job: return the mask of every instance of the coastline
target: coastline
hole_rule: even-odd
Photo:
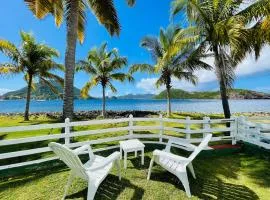
[[[131,114],[135,117],[147,117],[155,115],[161,115],[166,116],[166,112],[162,111],[135,110],[117,111],[112,110],[108,110],[107,112],[106,110],[107,115],[106,118],[118,118],[127,117]],[[86,119],[95,119],[100,117],[101,110],[94,110],[92,111],[80,111],[74,112],[74,119],[79,119],[77,120]],[[173,112],[173,114],[184,116],[198,117],[199,118],[203,116],[222,117],[223,117],[223,113],[212,113],[192,112]],[[33,112],[29,114],[31,115],[29,116],[34,117],[44,116],[53,119],[61,119],[62,115],[62,112]],[[242,115],[248,117],[270,117],[270,112],[241,112],[237,113],[233,113],[233,116],[238,116]],[[22,116],[25,114],[22,112],[15,113],[11,112],[12,113],[0,113],[1,118],[2,117],[9,117]]]

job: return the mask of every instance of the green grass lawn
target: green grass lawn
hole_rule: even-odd
[[[268,200],[270,192],[270,171],[269,173],[270,159],[269,152],[264,152],[260,150],[252,151],[243,149],[240,151],[219,150],[205,151],[200,154],[193,163],[197,177],[196,180],[189,176],[192,195],[192,199],[243,199],[248,200],[261,199]],[[122,169],[122,181],[118,180],[116,169],[114,167],[111,173],[104,181],[98,190],[97,194],[95,199],[139,199],[178,199],[188,199],[181,184],[176,177],[164,170],[158,165],[154,166],[150,182],[146,180],[147,170],[151,157],[151,153],[154,148],[161,148],[161,146],[155,146],[151,145],[146,148],[145,166],[141,166],[139,157],[135,158],[130,154],[128,162],[128,166],[127,170]],[[6,178],[2,178],[0,186],[0,200],[6,200],[51,199],[61,199],[69,173],[67,168],[62,165],[57,167],[55,163],[43,164],[36,166],[20,169],[20,173]],[[67,199],[86,199],[87,189],[87,183],[79,179],[75,179],[69,191]],[[6,171],[6,175],[12,173],[13,170]],[[184,152],[176,152],[182,154]]]
[[[196,181],[189,175],[192,195],[192,199],[263,199],[268,200],[270,195],[270,153],[252,146],[245,145],[241,150],[214,150],[202,152],[193,163],[197,177]],[[160,149],[165,147],[158,145],[146,145],[145,167],[140,165],[140,158],[135,158],[130,154],[127,170],[122,169],[122,181],[118,180],[115,167],[102,184],[97,193],[96,199],[167,199],[187,199],[181,183],[171,174],[156,165],[153,170],[150,182],[146,180],[148,166],[152,155],[151,152],[156,148]],[[31,166],[0,171],[1,182],[0,185],[0,200],[9,200],[45,199],[61,199],[68,176],[68,169],[58,161],[52,161],[52,162]],[[36,124],[54,123],[58,120],[48,118],[42,115],[40,116],[31,116],[30,122],[23,122],[23,118],[19,116],[4,117],[0,115],[0,127]],[[74,181],[67,199],[86,199],[87,185],[84,181],[78,179]],[[8,139],[60,133],[59,129],[15,133],[3,133],[0,137],[2,139]],[[48,141],[18,145],[5,146],[0,148],[0,152],[5,152],[47,146]],[[77,137],[73,140],[79,141],[118,136],[126,133],[112,133],[107,134]],[[36,155],[8,160],[1,164],[23,161],[45,157],[50,155],[50,152],[45,154]],[[94,125],[86,127],[78,127],[73,131],[88,130],[103,128],[117,127],[113,124],[108,124],[104,125]],[[180,114],[173,114],[172,118],[185,118],[189,114],[182,113]],[[168,123],[167,126],[183,128],[183,124]],[[138,122],[137,125],[155,125],[155,122]],[[166,132],[166,134],[182,137],[185,135],[172,132]],[[195,114],[190,117],[196,119],[200,119],[204,116],[200,114]],[[95,145],[95,148],[119,143],[113,142],[107,144]],[[175,153],[186,156],[186,152],[178,151],[174,149]],[[201,125],[193,125],[191,129],[198,129]],[[222,116],[214,115],[210,118],[219,118]],[[146,133],[157,133],[155,130]],[[122,126],[126,124],[119,124],[116,126]],[[107,154],[111,152],[103,152]]]

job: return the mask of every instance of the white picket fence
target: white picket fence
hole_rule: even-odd
[[[238,140],[246,142],[262,147],[266,149],[270,149],[270,124],[265,124],[256,122],[252,122],[248,120],[248,118],[243,117],[245,116],[240,116],[237,121],[238,121],[237,126],[238,126],[237,129],[238,130],[235,139]]]
[[[33,137],[23,137],[16,139],[0,140],[0,149],[5,146],[22,144],[63,139],[65,144],[71,148],[74,148],[86,144],[100,144],[124,140],[134,138],[143,139],[142,141],[145,143],[166,144],[165,140],[173,137],[168,135],[168,132],[172,132],[179,133],[179,139],[182,134],[186,135],[182,140],[182,142],[189,143],[199,143],[207,133],[219,133],[218,135],[213,137],[211,141],[231,140],[234,145],[237,140],[241,140],[246,141],[244,137],[246,137],[244,130],[246,130],[246,121],[243,122],[243,117],[240,125],[237,118],[225,119],[211,119],[208,117],[204,117],[203,120],[192,120],[189,116],[185,119],[177,119],[163,118],[162,116],[154,118],[134,118],[131,114],[129,118],[113,119],[72,122],[68,119],[63,123],[36,125],[27,126],[5,127],[0,128],[0,133],[7,134],[15,132],[29,131],[49,129],[58,129],[65,128],[65,134],[52,134]],[[17,157],[22,157],[49,152],[51,151],[49,147],[40,147],[10,152],[0,153],[0,160],[11,159]],[[57,159],[57,157],[52,156],[45,158],[9,164],[0,166],[0,170],[29,165],[40,163]],[[99,135],[107,133],[114,133],[117,132],[125,132],[126,134],[120,136],[76,142],[72,142],[71,138],[82,136]],[[72,127],[111,124],[119,124],[119,122],[126,125],[111,128],[107,128],[95,130],[73,131]],[[167,122],[175,123],[180,125],[183,124],[186,128],[178,128],[166,126]],[[134,123],[139,122],[154,122],[155,126],[139,126]],[[95,152],[116,148],[119,148],[119,145],[115,145],[102,148],[94,149]],[[225,124],[230,122],[230,127],[222,126],[224,127],[214,127],[215,124]],[[156,134],[141,134],[140,131],[156,131]],[[199,129],[191,129],[193,124],[201,125]],[[221,133],[226,133],[231,133],[227,136],[223,136]],[[266,148],[270,148],[267,144],[261,145]],[[239,127],[241,131],[241,135],[239,135]],[[256,144],[262,144],[257,142]]]

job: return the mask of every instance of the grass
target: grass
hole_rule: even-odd
[[[263,199],[268,200],[270,192],[270,157],[269,153],[252,146],[245,145],[241,150],[218,150],[206,151],[200,154],[193,164],[198,178],[195,180],[189,175],[192,195],[192,199]],[[123,180],[118,181],[115,167],[102,184],[97,193],[96,199],[116,199],[120,200],[125,199],[187,199],[181,183],[171,174],[156,165],[153,170],[150,182],[146,180],[147,172],[153,149],[164,147],[157,145],[146,145],[145,166],[140,166],[140,158],[135,158],[130,154],[127,170],[122,169]],[[68,169],[61,162],[54,161],[47,163],[26,167],[0,171],[0,197],[1,200],[56,199],[61,199],[68,175]],[[18,116],[4,117],[0,115],[0,126],[12,126],[36,124],[51,123],[57,122],[57,120],[49,118],[42,116],[31,116],[30,122],[24,123],[22,117]],[[76,179],[70,189],[68,199],[86,199],[87,185],[83,180]],[[1,135],[1,139],[8,139],[41,135],[60,133],[59,129],[29,132],[15,133],[5,133]],[[30,143],[22,145],[14,145],[0,148],[0,152],[5,152],[26,149],[33,147],[47,146],[48,141],[37,143]],[[107,134],[87,136],[73,138],[77,141],[88,140],[106,137],[118,136],[119,132]],[[114,123],[108,125],[95,125],[87,127],[76,127],[75,131],[115,127]],[[14,158],[14,162],[30,160],[49,156],[49,153],[45,154],[29,156],[26,158]],[[182,114],[173,114],[173,118],[183,119],[191,114],[180,113]],[[183,128],[183,124],[168,123],[167,126]],[[191,119],[200,119],[204,116],[200,114],[192,114]],[[138,125],[155,125],[151,122],[138,122]],[[166,134],[178,136],[184,136],[173,132],[166,132]],[[175,153],[183,155],[187,153],[174,149]],[[109,144],[96,145],[95,148],[107,145],[111,145],[115,143],[107,143]],[[192,129],[200,128],[200,125],[192,125]],[[220,118],[220,115],[214,115],[210,118]],[[156,134],[155,130],[148,133]],[[8,159],[4,164],[11,163]],[[118,124],[118,126],[122,126],[126,124]]]
[[[192,199],[243,199],[247,200],[262,199],[266,200],[269,199],[270,185],[270,174],[269,170],[270,160],[269,153],[257,149],[255,153],[252,146],[253,152],[244,149],[239,152],[220,150],[206,151],[202,153],[193,163],[197,177],[196,180],[189,176],[192,195]],[[157,146],[149,145],[146,150],[145,165],[141,166],[139,157],[135,158],[130,154],[128,162],[128,166],[127,170],[122,169],[122,179],[120,182],[116,176],[117,172],[114,167],[112,172],[104,181],[99,188],[95,199],[115,199],[119,200],[130,199],[153,199],[157,200],[170,199],[188,199],[181,184],[176,177],[164,170],[158,165],[154,166],[150,182],[146,180],[147,170],[151,157],[151,153],[154,148],[161,148],[161,146]],[[14,175],[8,178],[2,178],[0,186],[0,200],[8,200],[48,199],[52,200],[61,199],[69,172],[64,166],[60,167],[52,164],[42,164],[42,165],[25,168],[20,171],[21,175]],[[69,191],[67,199],[86,199],[87,189],[87,183],[77,178],[73,183]],[[9,169],[6,175],[12,173]],[[182,151],[177,153],[183,154]]]

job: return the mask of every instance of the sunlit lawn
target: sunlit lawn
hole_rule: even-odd
[[[270,160],[269,153],[258,150],[254,152],[247,151],[237,152],[221,150],[214,150],[202,153],[193,163],[197,177],[196,181],[189,175],[192,194],[192,199],[243,199],[247,200],[262,199],[269,200],[270,184],[270,174],[269,170]],[[146,181],[147,171],[151,156],[151,153],[154,148],[161,148],[161,146],[151,146],[147,146],[147,151],[145,159],[145,166],[140,166],[140,158],[135,158],[130,154],[127,170],[122,169],[122,174],[123,178],[120,182],[116,175],[116,169],[114,168],[111,174],[105,180],[97,192],[96,199],[173,199],[187,199],[182,186],[177,179],[177,178],[167,172],[157,165],[154,168],[150,181]],[[48,199],[61,199],[68,176],[68,170],[63,166],[57,167],[53,164],[41,165],[37,168],[32,167],[15,172],[11,170],[4,175],[8,175],[14,173],[21,173],[21,175],[15,175],[8,179],[5,178],[1,180],[0,188],[0,199],[4,200],[11,199],[9,200]],[[68,194],[67,199],[86,199],[87,183],[78,179],[73,182],[73,184]]]
[[[193,163],[197,177],[196,181],[190,176],[191,191],[193,195],[191,199],[263,199],[268,200],[270,193],[270,152],[266,152],[253,147],[248,147],[241,150],[215,150],[203,152]],[[187,199],[181,183],[175,177],[164,170],[160,166],[155,166],[150,182],[146,180],[147,170],[153,149],[164,147],[157,145],[147,145],[145,161],[145,166],[140,166],[140,158],[135,158],[130,154],[127,170],[122,169],[123,180],[119,181],[116,176],[116,169],[107,177],[97,192],[96,199],[170,199]],[[0,199],[19,199],[61,199],[68,175],[68,169],[63,165],[59,165],[59,162],[54,161],[52,162],[24,168],[5,170],[1,172]],[[23,118],[19,116],[11,117],[0,117],[0,127],[48,123],[53,123],[58,121],[43,116],[31,117],[31,121],[27,123],[23,122]],[[68,199],[85,199],[86,195],[87,187],[86,183],[80,180],[75,180],[69,192]],[[60,129],[48,130],[2,134],[0,139],[8,139],[41,135],[60,133]],[[0,148],[0,152],[5,152],[47,146],[48,141],[9,146]],[[117,136],[126,134],[126,132],[117,132],[98,135],[75,137],[74,141],[92,140],[94,139]],[[88,130],[93,130],[103,128],[117,127],[115,124],[106,124],[102,125],[94,125],[86,127],[77,127],[73,131]],[[49,156],[50,152],[45,154],[29,156],[26,158],[17,158],[11,159],[5,162],[19,162]],[[158,125],[160,122],[138,122],[137,125]],[[171,123],[167,123],[166,126],[184,128],[184,124]],[[118,142],[110,142],[110,143],[99,145],[95,145],[94,148],[102,147],[108,145],[118,144]],[[182,134],[171,132],[166,132],[166,134],[181,137],[185,136]],[[173,118],[184,118],[188,115],[182,114],[174,114]],[[190,118],[197,119],[201,119],[204,115],[195,114]],[[201,125],[194,125],[190,128],[195,129],[201,128]],[[140,133],[158,133],[158,131],[137,132]],[[127,125],[124,122],[116,125],[119,126]],[[185,154],[185,152],[174,152],[178,154]],[[210,118],[221,118],[218,115]]]

